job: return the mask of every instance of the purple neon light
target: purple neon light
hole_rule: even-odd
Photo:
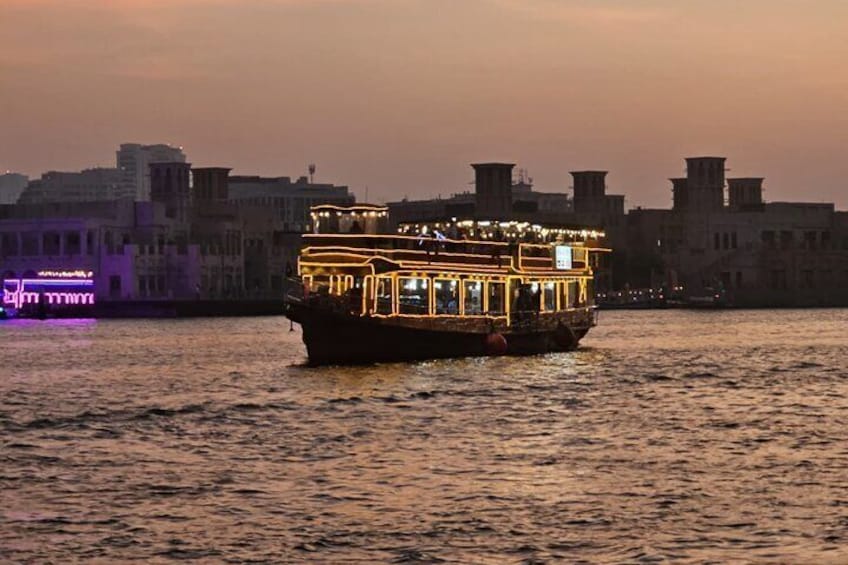
[[[23,304],[36,304],[40,302],[42,294],[48,304],[65,305],[94,305],[94,292],[44,292],[41,288],[37,291],[27,290],[27,287],[39,286],[88,287],[93,286],[94,281],[90,279],[19,279],[15,280],[5,280],[3,302],[19,310]]]

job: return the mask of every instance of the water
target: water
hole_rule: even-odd
[[[430,562],[487,563],[713,561],[847,562],[848,548],[848,310],[706,312],[605,312],[578,352],[527,358],[468,359],[354,368],[305,369],[300,335],[281,318],[150,321],[1,321],[4,348],[0,388],[0,561],[52,562],[198,559],[202,562]]]

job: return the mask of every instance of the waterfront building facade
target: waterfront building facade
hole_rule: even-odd
[[[185,162],[160,162],[150,164],[151,200],[144,202],[127,199],[87,202],[53,202],[0,206],[0,270],[7,306],[31,309],[48,300],[50,310],[57,313],[72,307],[75,314],[122,315],[164,315],[161,306],[179,304],[201,313],[204,304],[233,304],[227,313],[239,313],[238,306],[262,303],[273,310],[281,307],[286,277],[295,273],[301,233],[282,220],[279,210],[260,201],[253,202],[230,198],[228,168],[193,168]],[[44,285],[57,283],[87,285],[85,296],[63,291],[75,303],[66,303],[62,293],[43,293]],[[55,273],[83,275],[80,279],[50,279]],[[305,226],[311,221],[307,219],[294,224]]]
[[[687,178],[672,178],[673,204],[671,209],[633,209],[627,215],[625,244],[620,251],[625,256],[627,280],[632,287],[682,286],[688,296],[701,296],[711,294],[726,296],[728,302],[738,306],[781,306],[848,305],[848,213],[836,211],[833,203],[765,202],[763,198],[763,177],[725,178],[723,157],[696,157],[687,159]]]

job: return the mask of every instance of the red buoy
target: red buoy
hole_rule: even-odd
[[[495,332],[491,332],[486,336],[485,345],[486,354],[493,356],[506,354],[508,347],[506,338],[501,333]]]

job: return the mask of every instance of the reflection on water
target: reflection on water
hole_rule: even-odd
[[[156,321],[0,321],[5,348],[0,386],[0,558],[42,561],[203,558],[211,561],[436,562],[490,563],[564,561],[743,560],[845,562],[848,558],[848,311],[840,310],[708,312],[606,312],[578,352],[526,358],[466,359],[352,368],[305,368],[300,336],[281,318]]]

